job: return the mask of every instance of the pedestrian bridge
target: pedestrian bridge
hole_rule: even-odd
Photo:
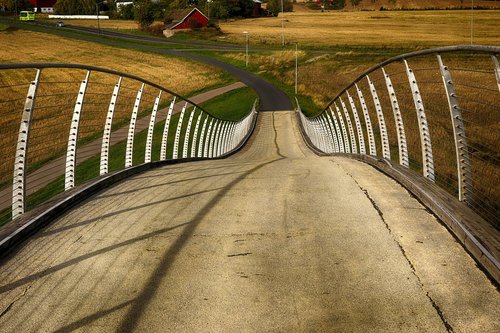
[[[78,129],[92,128],[93,119],[87,118],[64,134],[65,154],[49,159],[29,160],[28,137],[36,152],[44,149],[35,133],[45,126],[35,112],[45,104],[32,102],[52,94],[33,88],[24,101],[24,124],[16,135],[15,170],[9,195],[13,206],[6,208],[14,220],[4,225],[2,247],[5,252],[0,273],[0,326],[2,331],[184,331],[218,332],[235,331],[430,332],[497,332],[499,327],[498,260],[498,228],[482,206],[495,207],[495,200],[470,203],[480,198],[475,189],[485,189],[474,172],[483,172],[493,183],[492,196],[498,188],[498,170],[466,168],[467,178],[448,173],[455,191],[439,183],[448,161],[434,164],[434,156],[450,155],[454,169],[477,165],[473,160],[495,160],[499,150],[486,139],[472,138],[454,150],[456,129],[467,129],[467,122],[449,124],[450,131],[432,132],[444,120],[436,115],[440,109],[448,120],[470,120],[470,126],[498,127],[498,108],[491,111],[478,107],[471,109],[483,117],[450,116],[450,112],[467,109],[465,103],[500,106],[500,72],[494,50],[474,49],[485,62],[469,70],[468,91],[478,89],[482,93],[463,96],[445,61],[464,61],[463,50],[435,50],[414,57],[442,54],[436,66],[414,68],[424,60],[406,55],[364,73],[321,113],[310,118],[300,110],[257,113],[256,107],[241,121],[233,122],[215,117],[189,99],[178,105],[179,95],[162,110],[159,94],[151,94],[156,106],[141,114],[140,106],[144,85],[131,97],[133,109],[122,138],[107,113],[103,118],[110,134],[106,144],[106,130],[100,138],[78,134]],[[90,82],[88,73],[77,89],[77,102],[68,118],[72,124],[80,112],[83,118],[93,92],[84,86]],[[28,206],[47,185],[56,196],[40,206]],[[425,109],[426,94],[436,92],[440,82],[444,107],[437,102]],[[89,172],[95,154],[96,175],[78,184],[78,172]],[[108,111],[118,104],[123,74],[115,86]],[[123,157],[117,170],[105,163],[113,160],[113,148]],[[438,83],[429,76],[419,81],[419,74],[428,71],[438,75]],[[435,133],[450,139],[451,151],[439,140]],[[485,74],[490,81],[472,81],[469,77]],[[140,119],[145,119],[144,138],[140,137]],[[38,71],[33,86],[42,85]],[[145,152],[136,163],[138,147]],[[44,151],[55,151],[56,142]],[[418,122],[405,121],[414,115]]]

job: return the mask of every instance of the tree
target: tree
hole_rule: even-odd
[[[280,1],[283,1],[283,11],[285,12],[289,12],[293,11],[293,3],[289,0],[269,0],[268,3],[267,8],[272,14],[276,16],[282,11],[282,7],[281,6],[282,2]]]
[[[121,6],[118,12],[119,18],[125,19],[128,20],[133,20],[134,18],[134,5],[132,4],[127,4],[129,5],[125,5]]]
[[[146,28],[154,22],[155,14],[154,7],[151,0],[136,0],[134,3],[134,18],[139,24],[142,29]]]
[[[96,11],[96,0],[58,0],[55,5],[55,10],[57,14],[68,15],[95,15]]]
[[[16,8],[18,12],[22,10],[32,10],[33,8],[32,4],[27,0],[17,0],[17,4],[15,0],[0,0],[0,8],[4,8],[6,12],[12,12],[16,10]]]

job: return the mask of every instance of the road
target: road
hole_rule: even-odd
[[[180,42],[184,50],[169,49],[162,47],[166,44],[179,44],[179,42],[170,43],[166,40],[155,37],[146,37],[102,30],[102,36],[97,29],[72,26],[63,28],[58,28],[45,24],[26,24],[18,23],[19,27],[30,30],[57,34],[69,38],[90,41],[117,47],[121,47],[160,54],[171,55],[182,57],[205,63],[219,68],[228,72],[241,82],[255,90],[260,99],[260,111],[266,111],[289,110],[293,109],[290,98],[280,89],[268,81],[240,68],[218,60],[205,56],[193,53],[188,52],[196,49],[186,49],[185,46],[196,47],[200,47],[204,50],[220,51],[234,48],[234,45],[222,44],[215,44],[196,42]],[[88,34],[80,34],[84,32]]]
[[[498,332],[500,301],[499,293],[454,238],[423,206],[398,184],[365,164],[340,157],[319,157],[307,150],[300,137],[293,112],[269,112],[260,114],[256,130],[249,143],[242,151],[227,159],[167,166],[137,175],[96,195],[37,234],[2,262],[0,273],[0,331],[10,332],[135,331],[164,332]]]

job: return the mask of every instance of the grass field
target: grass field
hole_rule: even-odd
[[[213,67],[209,67],[201,64],[182,59],[157,55],[101,45],[102,44],[74,40],[47,34],[19,30],[14,32],[1,34],[2,46],[0,50],[0,58],[2,63],[45,62],[79,63],[103,67],[120,71],[146,78],[151,81],[173,90],[180,94],[187,94],[192,91],[212,86],[223,84],[231,81],[227,74]],[[9,79],[2,76],[3,81]]]
[[[284,31],[286,44],[298,42],[302,47],[329,47],[341,45],[372,47],[394,47],[392,46],[419,48],[456,44],[470,44],[470,25],[471,17],[469,11],[405,11],[387,12],[359,11],[355,12],[335,11],[321,13],[320,11],[298,11],[291,13],[285,13],[285,27]],[[241,20],[220,23],[222,30],[228,35],[228,39],[243,42],[243,31],[249,31],[250,44],[281,44],[281,17],[262,18]],[[500,11],[480,11],[474,12],[474,43],[500,45]]]

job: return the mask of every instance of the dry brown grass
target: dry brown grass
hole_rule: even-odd
[[[187,61],[133,51],[114,48],[88,42],[80,42],[46,34],[21,31],[10,33],[1,33],[2,45],[0,49],[0,59],[5,63],[56,62],[72,62],[110,68],[142,77],[184,95],[207,86],[217,84],[225,80],[220,71]],[[64,144],[67,140],[70,122],[79,86],[87,73],[83,70],[49,70],[42,70],[42,82],[39,88],[33,120],[29,159],[30,165],[51,157],[65,149]],[[3,159],[0,170],[0,183],[11,177],[15,145],[21,115],[29,83],[35,76],[35,70],[0,70],[0,125],[2,129],[0,137],[0,155]],[[102,130],[110,99],[117,77],[94,72],[90,78],[80,130],[80,138],[91,136]],[[114,123],[129,119],[140,84],[126,78],[123,83],[115,114]],[[141,111],[150,108],[158,91],[152,88],[146,88],[141,107]],[[167,100],[170,96],[164,95],[163,100]]]
[[[156,55],[106,46],[99,44],[69,39],[47,34],[24,31],[18,31],[11,33],[1,33],[2,47],[0,51],[0,58],[3,63],[50,62],[77,63],[105,67],[146,78],[153,82],[157,83],[182,94],[218,83],[222,76],[222,72],[212,67],[176,58]]]
[[[347,0],[345,10],[379,10],[381,6],[388,9],[412,9],[435,8],[442,9],[451,8],[470,7],[473,1],[467,0],[462,1],[458,0],[397,0],[396,3],[392,3],[388,0],[378,0],[374,1],[366,0],[361,1],[359,5],[353,6],[349,0]],[[496,8],[500,7],[500,1],[482,0],[474,0],[474,6],[478,7]]]
[[[466,11],[420,11],[386,12],[309,12],[301,11],[292,13],[285,13],[285,41],[290,42],[298,42],[303,45],[329,46],[336,45],[377,46],[395,46],[428,47],[455,44],[465,44],[470,43],[470,13]],[[243,31],[248,31],[250,35],[250,43],[281,44],[281,17],[270,17],[219,23],[222,29],[230,38],[243,42]],[[498,11],[478,11],[474,13],[475,44],[481,44],[500,45],[500,23]]]

